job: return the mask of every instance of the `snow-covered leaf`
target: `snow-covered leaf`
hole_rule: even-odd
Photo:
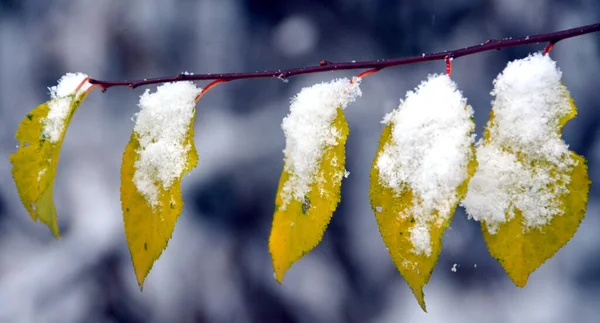
[[[39,220],[47,226],[57,238],[60,238],[56,212],[53,200],[53,187],[62,143],[70,121],[75,112],[87,95],[86,90],[90,87],[87,82],[75,93],[78,86],[86,79],[87,75],[79,73],[68,73],[60,79],[58,85],[50,88],[51,99],[32,110],[22,121],[15,136],[19,143],[17,151],[10,155],[10,161],[13,166],[12,173],[21,201],[34,221]]]
[[[356,78],[352,83],[345,78],[327,83],[322,83],[302,90],[292,101],[290,114],[284,119],[282,127],[286,136],[285,161],[276,198],[276,207],[269,244],[276,279],[281,282],[291,265],[311,250],[320,242],[340,199],[341,181],[345,174],[345,144],[349,129],[342,110],[361,93],[358,84],[360,80]]]
[[[165,249],[172,234],[177,220],[183,208],[183,202],[181,194],[181,180],[184,175],[197,165],[198,158],[193,139],[193,125],[195,117],[195,98],[201,91],[191,82],[168,83],[158,87],[157,92],[150,94],[148,90],[140,98],[140,111],[136,117],[136,123],[129,142],[125,149],[121,171],[121,200],[126,237],[131,255],[138,284],[142,287],[145,279],[153,265]]]
[[[410,287],[422,308],[426,309],[424,300],[423,287],[428,282],[442,247],[441,241],[443,233],[450,223],[457,205],[466,192],[467,184],[476,167],[472,135],[474,127],[472,117],[473,111],[456,87],[455,83],[446,75],[434,75],[420,85],[415,92],[408,92],[406,100],[402,101],[399,108],[387,116],[384,121],[387,125],[384,129],[380,140],[379,147],[371,172],[370,199],[382,237],[396,266]]]
[[[501,264],[509,276],[517,286],[524,287],[530,274],[551,257],[573,237],[585,213],[590,182],[585,159],[571,151],[561,138],[561,131],[566,122],[576,115],[576,108],[566,88],[560,81],[562,75],[555,63],[547,56],[537,53],[526,58],[510,62],[502,73],[495,80],[493,94],[495,98],[483,141],[478,143],[477,151],[478,169],[470,183],[466,197],[462,203],[470,217],[481,222],[483,234],[489,251]]]

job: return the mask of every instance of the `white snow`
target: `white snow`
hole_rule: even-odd
[[[560,119],[573,112],[567,90],[561,83],[561,72],[550,58],[540,53],[536,53],[526,58],[510,62],[494,82],[494,90],[490,93],[496,98],[492,103],[493,123],[488,122],[489,140],[477,142],[477,150],[478,170],[470,182],[468,192],[462,203],[470,217],[478,221],[485,221],[489,233],[496,233],[498,225],[513,218],[517,209],[523,213],[525,229],[542,226],[561,212],[559,202],[554,198],[565,193],[570,180],[568,174],[573,165],[567,146],[561,138],[559,124]]]
[[[472,155],[473,138],[470,133],[474,130],[473,109],[467,103],[455,84],[447,75],[430,75],[426,81],[422,82],[416,90],[407,92],[406,99],[400,102],[399,108],[386,116],[383,123],[392,123],[392,139],[383,149],[378,157],[376,166],[379,170],[380,183],[395,190],[399,195],[405,188],[414,192],[413,205],[409,213],[398,214],[400,218],[414,216],[415,224],[410,231],[410,237],[416,254],[431,255],[431,241],[429,229],[433,225],[439,225],[453,214],[452,206],[456,203],[456,189],[468,176],[467,166]]]
[[[561,83],[562,73],[551,58],[540,53],[536,53],[524,59],[509,62],[506,68],[494,81],[494,88],[490,95],[496,96],[493,102],[493,111],[495,116],[496,126],[489,128],[490,134],[496,142],[507,147],[512,147],[517,150],[525,150],[532,154],[550,158],[556,162],[568,152],[568,148],[557,133],[560,118],[572,112],[569,98],[569,94]]]
[[[431,253],[431,237],[428,225],[431,225],[431,223],[428,224],[424,219],[420,221],[416,221],[414,226],[409,229],[410,238],[412,243],[414,247],[413,252],[417,254],[421,254],[425,253],[428,257]]]
[[[48,168],[42,168],[38,173],[37,181],[39,182],[44,174],[46,173],[47,169]]]
[[[53,143],[58,142],[65,129],[65,121],[70,111],[73,98],[70,94],[74,94],[75,90],[88,75],[81,73],[67,73],[59,80],[57,85],[49,88],[51,99],[48,104],[49,110],[48,115],[39,121],[43,123],[42,136],[46,139]],[[87,82],[79,89],[77,95],[82,94],[92,85]]]
[[[136,114],[134,130],[141,147],[137,151],[139,158],[134,164],[135,170],[133,180],[138,190],[154,208],[159,204],[159,193],[161,186],[165,189],[169,189],[175,179],[180,177],[186,166],[188,150],[192,147],[185,143],[191,120],[195,112],[195,98],[202,91],[191,82],[177,82],[173,83],[166,83],[157,87],[157,91],[153,93],[148,90],[140,96],[139,106],[141,111]]]
[[[454,263],[451,269],[452,272],[457,272],[457,268],[458,264]]]
[[[340,130],[331,125],[337,114],[337,107],[344,109],[359,96],[362,94],[359,87],[360,78],[355,78],[351,81],[345,78],[317,84],[304,88],[291,100],[290,113],[283,119],[282,126],[286,140],[286,146],[283,152],[285,157],[284,170],[290,174],[289,180],[285,184],[282,190],[283,210],[291,199],[302,201],[309,190],[310,186],[317,178],[318,164],[326,147],[335,145],[340,135]],[[346,174],[340,173],[340,178]]]

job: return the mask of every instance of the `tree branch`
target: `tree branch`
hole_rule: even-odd
[[[207,80],[219,80],[223,82],[242,79],[263,78],[276,78],[285,79],[292,76],[330,71],[342,70],[371,69],[377,71],[384,68],[430,61],[452,59],[487,51],[529,44],[548,42],[547,51],[560,40],[600,31],[600,23],[555,32],[517,38],[509,38],[498,40],[489,40],[478,45],[436,53],[426,54],[419,56],[385,60],[354,62],[344,62],[334,63],[327,61],[321,61],[320,65],[284,70],[243,73],[197,74],[181,74],[174,77],[165,77],[131,81],[105,81],[93,79],[88,80],[92,84],[97,84],[104,92],[109,88],[119,86],[127,86],[133,89],[143,85],[158,84],[167,82]]]

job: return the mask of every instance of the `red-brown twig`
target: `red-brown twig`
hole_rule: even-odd
[[[99,85],[104,91],[111,87],[126,86],[133,88],[146,85],[180,81],[216,80],[229,81],[242,79],[265,78],[276,78],[285,79],[293,76],[330,71],[364,69],[380,70],[384,68],[437,60],[455,59],[464,56],[487,51],[529,44],[547,42],[553,45],[561,40],[600,31],[600,23],[599,23],[556,32],[516,38],[510,38],[498,40],[489,40],[478,45],[442,52],[410,57],[386,60],[353,62],[343,62],[335,63],[327,61],[321,61],[319,65],[293,69],[245,73],[196,74],[181,74],[174,77],[165,77],[132,81],[106,81],[90,79],[90,83]]]
[[[196,104],[206,92],[215,86],[219,84],[228,82],[228,80],[223,80],[219,79],[212,82],[202,89],[201,93],[197,95],[198,96],[195,99]]]
[[[548,55],[550,51],[551,51],[555,44],[554,42],[550,42],[546,47],[543,52],[544,55]]]
[[[453,58],[449,56],[448,55],[445,59],[446,65],[446,73],[450,78],[452,71],[452,64]]]
[[[74,92],[75,93],[79,92],[79,91],[83,85],[91,79],[90,77],[86,77],[85,79],[81,81],[77,87]]]
[[[370,75],[377,73],[380,70],[378,69],[370,69],[372,70],[368,70],[357,75],[357,78],[363,78]]]

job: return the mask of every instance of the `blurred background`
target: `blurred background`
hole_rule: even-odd
[[[137,79],[176,75],[184,71],[199,73],[236,72],[292,68],[315,64],[324,59],[332,61],[371,60],[417,55],[474,45],[492,39],[550,32],[600,22],[599,0],[451,0],[415,1],[312,0],[302,1],[210,0],[194,1],[104,0],[59,1],[51,0],[1,0],[0,5],[0,297],[0,322],[521,322],[600,322],[600,224],[599,185],[592,183],[587,215],[574,238],[531,276],[525,289],[515,287],[495,260],[488,254],[477,223],[467,219],[461,207],[443,238],[444,248],[424,295],[430,312],[423,313],[387,253],[368,202],[369,172],[383,125],[379,122],[403,97],[430,73],[443,73],[444,62],[434,62],[386,69],[362,81],[363,96],[345,111],[351,130],[347,145],[347,168],[352,175],[343,181],[342,200],[320,245],[291,268],[282,286],[275,282],[267,247],[285,140],[279,124],[288,111],[290,98],[305,86],[339,77],[351,77],[361,71],[335,72],[294,77],[287,84],[277,79],[242,80],[215,87],[199,102],[195,127],[196,143],[200,158],[199,166],[182,180],[185,207],[168,247],[149,274],[142,294],[136,283],[124,235],[119,196],[121,156],[132,129],[140,89],[117,88],[91,94],[74,117],[64,142],[54,192],[63,239],[55,240],[44,225],[32,222],[19,200],[11,175],[8,155],[16,150],[15,131],[27,112],[48,99],[48,89],[66,72],[84,72],[95,78],[109,80]],[[594,183],[600,176],[600,90],[600,32],[559,42],[551,52],[579,109],[579,115],[568,123],[563,134],[571,149],[589,159],[590,177]],[[492,81],[508,62],[546,47],[540,44],[478,54],[454,60],[453,78],[476,111],[477,133],[481,133],[490,112]]]

